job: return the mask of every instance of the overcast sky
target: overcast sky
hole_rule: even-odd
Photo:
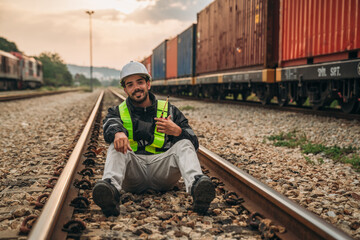
[[[67,63],[85,66],[89,65],[89,17],[84,11],[89,10],[96,11],[92,18],[93,28],[93,66],[105,66],[119,69],[130,60],[139,60],[151,54],[153,48],[160,44],[164,39],[173,37],[180,33],[196,21],[196,14],[208,5],[213,0],[30,0],[0,0],[0,36],[16,43],[19,49],[29,55],[38,55],[42,52],[47,51],[59,53],[63,60]]]

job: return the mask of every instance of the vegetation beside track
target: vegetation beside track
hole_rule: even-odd
[[[337,162],[339,162],[351,164],[356,171],[360,172],[360,156],[357,152],[358,148],[351,146],[344,147],[340,147],[336,145],[332,146],[326,146],[322,144],[314,143],[307,139],[306,135],[295,130],[287,133],[281,132],[276,135],[267,136],[267,140],[271,140],[274,146],[279,146],[283,147],[294,148],[299,147],[305,158],[307,162],[311,164],[315,164],[315,162],[309,158],[310,154],[314,155],[319,156],[317,159],[319,164],[323,163],[325,158],[331,159]]]

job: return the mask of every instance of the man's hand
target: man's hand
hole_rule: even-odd
[[[154,118],[154,119],[156,122],[157,131],[161,133],[164,133],[168,135],[178,136],[181,134],[182,130],[178,125],[171,120],[171,115],[169,115],[168,118]]]
[[[126,154],[128,150],[131,151],[132,151],[131,146],[130,148],[130,143],[128,138],[124,132],[117,132],[115,135],[114,143],[114,147],[116,151],[121,152],[124,154]]]

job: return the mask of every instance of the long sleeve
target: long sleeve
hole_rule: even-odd
[[[111,143],[114,141],[115,135],[118,132],[123,132],[127,135],[128,135],[128,131],[124,128],[123,123],[120,117],[118,105],[113,107],[108,109],[108,113],[106,117],[103,121],[103,130],[104,138],[107,143]]]

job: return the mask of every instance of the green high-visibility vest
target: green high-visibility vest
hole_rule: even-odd
[[[129,110],[126,104],[126,101],[124,101],[119,105],[119,109],[121,120],[123,121],[123,125],[128,132],[128,137],[130,144],[131,147],[134,152],[136,152],[138,148],[138,143],[133,138],[133,125]],[[155,154],[158,154],[164,152],[162,151],[156,151],[156,149],[158,149],[162,148],[165,142],[165,133],[160,133],[158,132],[156,127],[155,126],[154,134],[154,138],[153,142],[149,145],[145,147],[145,151]],[[157,100],[157,118],[160,118],[165,105],[166,101],[161,100]],[[168,115],[167,107],[164,112],[163,116],[165,119]]]

